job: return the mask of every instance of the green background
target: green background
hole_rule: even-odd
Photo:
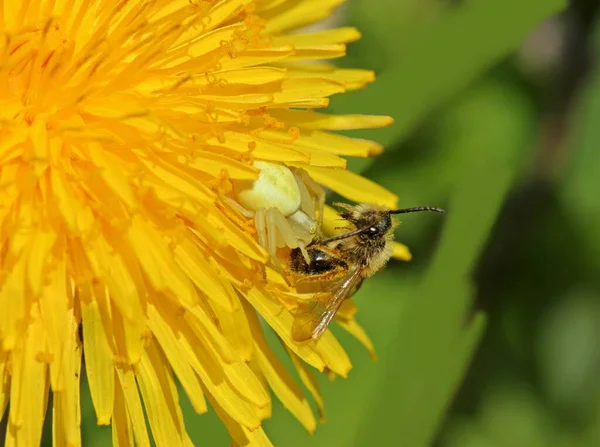
[[[411,263],[392,262],[388,268],[366,283],[356,298],[359,308],[358,318],[375,343],[380,358],[374,363],[358,343],[335,326],[355,365],[348,379],[331,381],[321,376],[320,384],[325,400],[327,421],[310,437],[277,401],[271,418],[264,425],[275,446],[431,446],[600,446],[600,77],[592,61],[600,52],[595,13],[598,1],[574,1],[566,13],[564,0],[349,0],[341,12],[341,23],[359,27],[365,37],[351,46],[342,66],[376,69],[379,81],[365,89],[333,98],[332,111],[392,115],[396,124],[386,129],[349,133],[383,142],[388,151],[373,160],[350,160],[350,166],[399,194],[402,206],[434,205],[447,207],[448,215],[418,214],[405,217],[396,237],[409,245],[415,257]],[[189,432],[198,446],[229,446],[227,433],[212,411],[202,416],[196,416],[182,394]],[[97,428],[89,397],[85,393],[82,411],[84,446],[110,445],[110,428]]]

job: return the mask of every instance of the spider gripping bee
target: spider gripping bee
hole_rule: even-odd
[[[344,210],[338,215],[348,223],[347,232],[324,240],[316,240],[306,247],[306,254],[297,248],[290,251],[289,270],[298,278],[296,283],[298,292],[314,292],[313,298],[300,303],[296,311],[292,329],[292,338],[300,342],[319,338],[325,331],[345,299],[351,296],[360,286],[365,278],[372,276],[385,265],[392,255],[393,232],[397,225],[392,219],[392,215],[426,211],[444,213],[444,209],[433,207],[421,207],[392,210],[368,204],[361,204],[354,206],[343,204],[335,204]]]

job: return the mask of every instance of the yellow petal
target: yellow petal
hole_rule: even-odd
[[[254,308],[266,321],[275,331],[285,343],[305,361],[319,370],[323,370],[326,365],[323,359],[315,350],[313,346],[297,344],[291,338],[291,327],[293,318],[291,314],[286,310],[264,291],[255,287],[245,295],[247,300],[251,303]]]
[[[189,326],[199,338],[204,339],[213,353],[217,355],[224,364],[229,364],[234,362],[238,359],[229,342],[217,328],[205,309],[199,306],[193,308],[188,310],[184,318]]]
[[[278,45],[284,45],[289,44],[297,46],[320,45],[326,44],[347,43],[360,39],[361,35],[359,31],[355,28],[349,27],[342,27],[310,33],[302,34],[293,33],[293,34],[282,35],[274,37],[273,42]]]
[[[310,165],[337,168],[345,168],[347,161],[331,153],[326,152],[303,143],[307,140],[300,137],[294,139],[291,145],[297,152],[305,154],[309,159]],[[260,133],[260,138],[275,141],[290,140],[289,136],[284,132],[273,130],[265,130]],[[298,163],[293,160],[286,160],[286,164],[293,166],[298,166],[303,167],[304,162]]]
[[[93,218],[88,210],[82,206],[76,195],[75,188],[68,182],[64,173],[56,169],[51,169],[50,174],[50,181],[52,192],[55,198],[56,205],[69,231],[76,235],[81,234],[87,234],[90,230],[93,222]]]
[[[137,363],[141,355],[142,346],[142,335],[145,328],[144,319],[138,317],[145,314],[145,303],[141,298],[145,290],[144,285],[139,278],[135,263],[125,261],[123,254],[116,251],[100,236],[91,241],[87,241],[87,257],[92,270],[105,282],[96,284],[92,291],[103,315],[106,333],[114,333],[114,340],[108,340],[109,344],[115,343],[116,351],[131,364]],[[73,248],[75,252],[80,249],[74,244]],[[106,300],[107,295],[111,296],[110,301]]]
[[[305,147],[299,148],[300,150],[310,156],[310,166],[332,168],[341,169],[345,169],[347,164],[346,160],[336,155],[329,154],[325,152]],[[289,163],[290,166],[304,167],[301,165],[296,164],[292,163]]]
[[[255,180],[258,176],[258,170],[250,165],[238,162],[228,157],[208,152],[203,152],[196,157],[193,161],[189,162],[190,167],[210,174],[216,177],[226,171],[228,178],[234,179]]]
[[[0,350],[0,418],[3,418],[10,398],[10,376],[8,368],[8,357],[9,355],[6,351]]]
[[[227,84],[262,85],[283,80],[286,76],[286,71],[280,68],[272,67],[251,67],[241,69],[215,72],[214,76],[218,84],[222,84],[224,82]]]
[[[293,110],[279,109],[271,112],[272,116],[280,121],[308,129],[341,130],[349,130],[385,127],[393,123],[393,118],[385,116],[365,115],[339,115],[320,113],[309,110],[304,111],[298,110]],[[359,144],[366,144],[365,140],[349,138],[343,138],[347,146],[356,141]],[[312,133],[311,136],[320,136],[320,133]],[[376,147],[378,143],[369,142]],[[311,141],[307,138],[307,144]],[[371,155],[377,155],[374,151]]]
[[[346,46],[341,44],[335,44],[331,45],[310,45],[304,46],[296,44],[294,53],[290,57],[286,58],[286,62],[304,61],[309,60],[312,62],[314,60],[339,58],[346,55]]]
[[[86,372],[92,400],[96,413],[98,425],[109,425],[113,411],[115,393],[114,388],[113,355],[107,340],[98,303],[91,299],[81,301],[81,307],[83,334],[83,340],[85,348]]]
[[[249,324],[240,302],[239,298],[235,295],[236,304],[234,310],[227,311],[220,306],[216,305],[210,306],[219,322],[219,327],[225,338],[231,345],[241,360],[247,362],[251,360],[253,356],[253,339]]]
[[[358,202],[363,202],[376,204],[385,206],[389,208],[396,208],[398,197],[386,189],[367,179],[349,171],[314,167],[308,165],[305,169],[315,181],[335,191],[346,198]]]
[[[227,58],[221,59],[220,64],[222,70],[231,70],[270,64],[276,63],[279,61],[287,59],[293,52],[293,46],[280,46],[280,47],[261,49],[253,49],[245,51],[234,58]]]
[[[113,447],[135,447],[132,422],[127,409],[125,401],[125,397],[121,386],[115,387],[114,408],[112,427],[112,441]],[[116,370],[114,373],[113,383],[118,381]]]
[[[14,349],[16,343],[20,338],[24,329],[21,322],[25,321],[25,317],[31,304],[25,292],[25,278],[26,262],[22,256],[15,266],[8,272],[8,276],[0,289],[0,308],[3,310],[0,313],[0,326],[2,345],[4,350],[9,351]]]
[[[83,240],[84,244],[84,249],[91,268],[97,277],[102,279],[109,291],[113,301],[127,320],[135,320],[142,310],[141,298],[139,294],[138,285],[139,283],[134,276],[135,273],[131,271],[132,266],[125,263],[123,258],[108,242],[104,237],[99,236],[93,239],[89,239]]]
[[[322,0],[320,1],[311,1],[297,2],[294,6],[284,9],[276,15],[270,16],[269,12],[264,13],[265,17],[268,17],[267,25],[265,29],[265,33],[274,34],[293,29],[309,24],[314,23],[329,16],[334,8],[341,4],[345,0]]]
[[[49,158],[49,141],[47,129],[45,121],[37,118],[32,124],[30,132],[31,140],[31,154],[33,165],[32,174],[38,177],[41,176],[48,166]]]
[[[252,332],[255,342],[255,356],[257,365],[264,375],[269,385],[286,408],[302,423],[309,433],[313,433],[316,427],[316,423],[311,409],[300,388],[295,382],[291,375],[270,349],[265,339],[259,322],[255,312],[247,302],[244,306],[251,325]]]
[[[392,241],[393,255],[392,253],[393,258],[400,260],[406,261],[410,261],[412,259],[412,255],[409,248],[403,244],[394,241],[393,243]]]
[[[158,292],[170,290],[184,307],[191,307],[197,304],[198,298],[189,279],[177,265],[174,260],[173,254],[168,248],[158,231],[140,217],[136,216],[132,220],[128,233],[128,238],[136,256],[154,289]]]
[[[354,139],[338,135],[322,132],[315,131],[307,135],[303,135],[299,137],[295,144],[303,148],[309,148],[314,151],[323,152],[331,154],[358,157],[366,157],[376,155],[383,151],[383,147],[376,143],[366,140]],[[315,163],[311,161],[311,165],[316,166],[320,166]]]
[[[133,191],[126,176],[122,172],[122,164],[113,155],[108,153],[104,147],[96,143],[89,144],[89,156],[98,168],[98,172],[100,176],[106,183],[111,190],[129,207],[135,208],[136,202]]]
[[[343,327],[347,332],[354,336],[357,340],[363,344],[369,353],[372,359],[377,359],[374,346],[372,342],[362,327],[353,319],[348,320],[344,320],[338,319],[337,321],[339,325]]]
[[[13,351],[11,393],[6,445],[21,445],[34,446],[40,444],[43,424],[47,406],[49,382],[48,380],[47,365],[36,358],[39,350],[44,344],[44,339],[42,323],[36,306],[32,311],[32,320],[20,346]]]
[[[131,370],[124,370],[116,369],[120,391],[122,391],[127,412],[131,422],[131,426],[137,446],[144,447],[150,447],[150,441],[148,436],[144,414],[134,374]]]
[[[206,143],[216,146],[225,147],[238,152],[246,153],[252,151],[252,155],[256,158],[271,161],[279,161],[308,162],[310,157],[297,151],[292,147],[244,134],[232,132],[226,132],[221,140],[214,138],[209,139]]]
[[[137,379],[154,439],[158,446],[184,446],[185,429],[176,386],[165,358],[156,345],[155,341],[151,339],[146,345],[145,352],[137,369]]]
[[[170,351],[169,347],[177,346],[179,355],[187,361],[200,378],[206,390],[212,394],[219,403],[231,417],[242,425],[255,430],[260,424],[259,411],[256,405],[252,405],[246,398],[241,399],[239,391],[232,384],[231,378],[227,376],[224,365],[206,348],[206,342],[190,330],[187,324],[177,326],[178,336],[174,335],[173,329],[167,325],[162,324],[161,328],[154,333],[166,353]],[[251,381],[250,388],[256,393],[264,396],[264,391],[259,383]],[[150,323],[154,325],[160,323],[160,319],[153,319]],[[259,396],[254,396],[254,400],[260,400]],[[176,343],[171,342],[174,338],[178,339]],[[232,378],[237,380],[237,375]]]
[[[231,312],[234,308],[235,292],[229,283],[220,279],[220,272],[216,271],[205,258],[206,254],[201,251],[199,246],[195,245],[190,239],[186,239],[175,247],[174,252],[174,258],[180,267],[190,278],[199,290],[203,292],[208,299],[212,300],[226,310]]]
[[[212,51],[219,49],[221,46],[221,42],[231,40],[234,36],[234,35],[243,31],[245,27],[241,22],[227,26],[218,28],[204,34],[199,38],[193,39],[195,40],[188,45],[188,55],[194,57],[200,57]]]
[[[302,99],[309,98],[313,99],[327,97],[337,93],[341,93],[346,89],[339,83],[323,79],[303,79],[299,78],[285,80],[282,85],[281,92],[273,95],[273,105],[295,103]]]
[[[178,166],[161,159],[152,159],[152,161],[141,160],[145,165],[153,177],[169,187],[178,190],[181,195],[190,197],[203,202],[210,203],[214,202],[215,196],[213,192],[205,185],[193,176],[192,174],[185,171],[182,166]]]
[[[318,409],[320,422],[325,422],[325,414],[323,398],[320,392],[317,381],[313,374],[296,354],[287,345],[285,347],[297,371],[301,381],[309,391],[315,401]]]
[[[264,249],[245,231],[241,229],[228,219],[223,217],[220,212],[208,213],[206,217],[208,223],[212,223],[213,228],[221,228],[229,244],[237,250],[251,259],[264,263],[268,260],[268,255]]]
[[[324,360],[326,362],[327,368],[337,375],[343,377],[347,377],[352,365],[348,356],[339,342],[328,329],[316,342],[312,341],[308,343],[315,343],[317,350]]]
[[[53,445],[81,446],[81,440],[80,426],[81,424],[80,401],[81,349],[78,340],[78,324],[72,315],[70,321],[65,322],[68,328],[66,336],[63,341],[63,367],[61,368],[63,376],[63,390],[53,393]]]
[[[137,364],[141,358],[143,346],[143,337],[145,330],[145,311],[140,317],[133,321],[125,319],[113,303],[110,314],[112,331],[114,339],[115,351],[114,362],[120,366],[128,366]]]
[[[226,427],[232,440],[232,445],[243,447],[272,447],[271,443],[264,432],[261,427],[251,430],[235,421],[225,409],[221,407],[215,398],[209,394],[207,394],[212,406],[219,417]]]
[[[340,376],[346,377],[351,365],[349,358],[331,332],[327,331],[317,342],[313,341],[306,343],[297,343],[291,338],[293,317],[292,313],[281,305],[271,294],[256,287],[246,294],[246,298],[263,317],[289,347],[305,361],[321,371],[326,367],[330,369]]]
[[[249,93],[247,94],[242,94],[233,96],[209,95],[198,95],[197,98],[203,102],[207,102],[215,104],[217,106],[222,106],[240,110],[260,108],[269,105],[273,100],[273,95],[261,93]]]
[[[50,252],[56,240],[56,233],[53,231],[38,231],[32,235],[27,270],[27,276],[28,282],[35,297],[39,297],[41,293],[44,279],[43,277],[47,265]]]
[[[24,151],[24,141],[26,133],[22,132],[14,132],[4,135],[2,141],[0,141],[0,162],[4,166],[9,162],[22,155]],[[11,118],[17,114],[19,108],[18,104],[14,103],[12,104],[17,107],[13,111],[12,117],[8,114],[12,113],[8,110],[11,106],[3,102],[4,107],[0,113],[3,121],[6,119],[5,116],[9,115]],[[2,101],[6,101],[6,97],[4,97]]]
[[[207,407],[200,381],[188,362],[187,362],[179,344],[178,338],[156,310],[154,306],[150,305],[148,309],[149,326],[160,345],[168,361],[183,387],[195,411],[199,414],[206,413]]]
[[[339,216],[338,211],[330,206],[325,205],[324,210],[324,214],[322,228],[323,232],[327,235],[334,235],[338,230],[335,228],[343,226],[343,219]]]
[[[340,69],[324,64],[305,64],[301,66],[298,64],[294,64],[288,73],[288,78],[314,78],[327,79],[342,84],[347,91],[363,88],[367,84],[375,81],[375,76],[373,72],[368,70],[352,69]]]
[[[64,363],[64,355],[65,341],[69,337],[71,328],[70,324],[73,312],[70,301],[73,297],[68,296],[66,287],[67,281],[66,265],[63,258],[54,265],[52,270],[48,274],[46,280],[47,282],[39,301],[41,315],[44,325],[44,329],[48,343],[48,348],[52,358],[50,365],[50,371],[51,383],[53,391],[60,391],[64,390],[65,384],[64,380],[68,373],[63,371]]]
[[[229,18],[242,11],[244,7],[251,3],[251,0],[221,0],[214,3],[207,15],[207,21],[208,25],[207,29],[215,28],[220,25]]]

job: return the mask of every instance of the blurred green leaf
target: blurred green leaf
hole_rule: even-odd
[[[600,393],[596,393],[595,397],[596,401],[595,409],[592,414],[593,419],[586,430],[581,434],[581,439],[578,445],[582,447],[592,446],[596,446],[600,445]]]
[[[383,26],[390,34],[385,37],[379,36],[372,42],[367,41],[372,33],[377,34],[380,24],[388,23],[404,11],[381,7],[373,9],[372,2],[362,0],[351,9],[350,22],[360,28],[365,37],[364,47],[374,52],[382,51],[390,57],[378,76],[377,82],[363,90],[333,97],[332,106],[334,111],[355,112],[393,116],[395,124],[389,128],[363,132],[365,137],[376,139],[388,147],[404,139],[427,114],[456,94],[500,60],[510,54],[530,31],[544,19],[557,12],[566,5],[566,0],[533,0],[526,2],[518,0],[488,1],[466,1],[442,14],[438,19],[414,28],[410,35],[404,36],[404,42],[398,44],[399,26]],[[362,171],[372,163],[371,159],[351,160],[351,168]],[[416,4],[419,0],[408,2],[380,2],[386,6]]]
[[[386,354],[396,360],[387,370],[385,379],[380,382],[378,397],[373,403],[358,435],[355,445],[380,445],[391,440],[397,445],[428,446],[433,440],[444,412],[466,367],[483,330],[484,320],[482,315],[478,315],[469,323],[465,324],[473,293],[470,276],[515,173],[509,163],[500,156],[489,150],[474,157],[463,167],[461,178],[456,179],[455,194],[449,205],[445,232],[435,259],[419,287],[415,288],[398,323],[398,330]],[[501,155],[504,142],[498,142]]]
[[[567,171],[562,187],[562,199],[565,207],[572,215],[574,225],[585,234],[586,238],[589,242],[589,249],[596,266],[600,267],[600,215],[600,201],[597,194],[598,186],[598,177],[600,170],[600,110],[600,71],[596,71],[591,77],[580,98],[581,100],[573,121],[575,125],[573,129],[568,148],[572,151],[571,163]]]
[[[339,62],[346,67],[360,66],[383,73],[403,51],[405,47],[410,46],[412,37],[421,30],[435,26],[443,16],[452,7],[447,3],[437,0],[399,0],[393,1],[349,0],[345,5],[349,23],[358,26],[363,35],[362,39],[353,44],[349,47],[347,56]]]
[[[404,151],[385,152],[365,174],[399,195],[401,206],[442,205],[451,189],[469,167],[474,158],[487,156],[504,164],[512,171],[520,171],[532,155],[527,149],[532,140],[535,127],[536,112],[531,101],[521,89],[501,80],[484,80],[468,90],[460,99],[455,101],[423,132],[424,137],[409,141]],[[421,234],[433,219],[405,219],[398,232],[400,240],[413,241],[416,234]]]
[[[541,383],[549,401],[558,407],[568,409],[569,419],[586,418],[595,403],[593,391],[600,393],[600,386],[597,382],[597,378],[600,373],[600,346],[598,341],[600,322],[600,302],[598,294],[585,290],[576,290],[571,291],[549,310],[543,319],[538,341]]]
[[[475,418],[457,418],[456,425],[444,436],[443,447],[462,447],[466,446],[491,447],[519,447],[523,446],[534,447],[566,446],[571,444],[563,444],[563,440],[556,428],[552,423],[551,417],[532,391],[525,386],[515,383],[501,385],[496,383],[486,395],[481,410]]]

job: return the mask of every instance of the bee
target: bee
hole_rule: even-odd
[[[392,210],[369,204],[360,204],[353,206],[346,204],[334,204],[344,210],[339,213],[340,217],[348,223],[347,232],[324,240],[316,240],[307,246],[304,255],[299,248],[291,250],[289,258],[289,269],[293,275],[297,277],[296,286],[299,292],[315,292],[314,298],[300,303],[296,311],[292,327],[292,336],[294,340],[300,342],[319,338],[325,331],[345,299],[353,295],[360,287],[365,279],[373,275],[383,267],[391,257],[393,233],[397,225],[391,215],[428,211],[444,213],[443,209],[435,207],[420,207]]]

